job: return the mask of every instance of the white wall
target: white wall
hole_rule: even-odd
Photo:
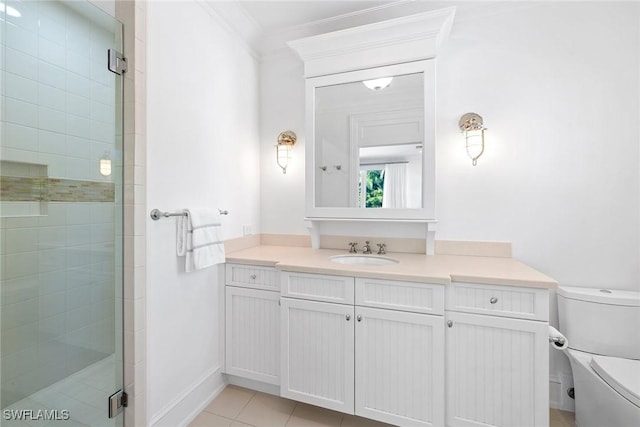
[[[305,153],[305,131],[304,118],[305,114],[303,64],[290,51],[280,57],[268,59],[261,64],[260,77],[260,95],[261,172],[261,207],[260,216],[262,233],[286,233],[307,234],[304,222],[305,169],[304,163]],[[286,130],[293,130],[298,136],[297,144],[293,147],[292,156],[285,175],[277,165],[274,147],[279,133]]]
[[[444,239],[512,241],[515,257],[558,280],[563,285],[640,289],[639,256],[640,217],[639,204],[639,64],[638,3],[549,2],[491,9],[481,17],[454,21],[453,30],[437,62],[437,208],[438,230],[436,238]],[[302,66],[292,53],[262,63],[262,130],[281,126],[304,133],[304,98]],[[299,171],[281,178],[263,173],[262,199],[262,232],[303,233],[304,181]],[[466,154],[456,121],[469,110],[483,115],[488,130],[485,153],[474,168]],[[557,351],[552,360],[554,370],[569,370]],[[299,151],[292,167],[303,169],[303,151]],[[272,156],[262,156],[265,170],[273,166]],[[287,100],[286,109],[278,105],[281,98]]]
[[[259,216],[258,69],[256,61],[239,38],[232,34],[199,2],[148,2],[148,97],[147,101],[148,115],[147,164],[148,207],[171,211],[202,207],[229,209],[230,214],[222,219],[225,239],[241,236],[242,225],[249,225],[257,233]],[[220,383],[221,356],[219,347],[221,268],[215,267],[192,273],[184,273],[184,259],[175,256],[175,219],[165,219],[155,222],[147,218],[147,252],[148,398],[148,412],[151,425],[174,425],[185,420]]]

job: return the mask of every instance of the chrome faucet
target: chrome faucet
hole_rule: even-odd
[[[348,243],[350,247],[349,252],[350,253],[357,253],[357,248],[356,250],[357,243],[353,242],[349,242],[351,243]]]
[[[363,248],[363,254],[372,254],[372,251],[370,245],[369,246],[370,241],[365,241],[365,244]]]
[[[377,253],[378,255],[382,255],[386,254],[386,244],[384,243],[379,243],[377,245],[379,249]]]

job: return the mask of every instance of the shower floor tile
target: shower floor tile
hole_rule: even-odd
[[[46,427],[50,426],[81,427],[113,427],[117,425],[115,419],[109,419],[107,412],[107,397],[116,390],[115,373],[115,357],[111,355],[66,378],[39,391],[3,409],[4,410],[68,410],[70,419],[65,421],[33,420],[2,420],[2,427]]]

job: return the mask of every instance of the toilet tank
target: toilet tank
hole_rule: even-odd
[[[609,356],[633,359],[640,359],[640,292],[627,291],[612,289],[598,289],[562,286],[558,288],[558,300],[559,326],[560,330],[567,338],[570,348],[591,353]]]

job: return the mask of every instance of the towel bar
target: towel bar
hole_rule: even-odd
[[[184,216],[187,214],[183,212],[172,213],[168,212],[162,212],[158,209],[153,209],[150,213],[150,217],[154,220],[158,220],[163,217],[167,218],[168,217],[180,216]],[[228,215],[228,210],[224,210],[218,209],[220,215]]]

